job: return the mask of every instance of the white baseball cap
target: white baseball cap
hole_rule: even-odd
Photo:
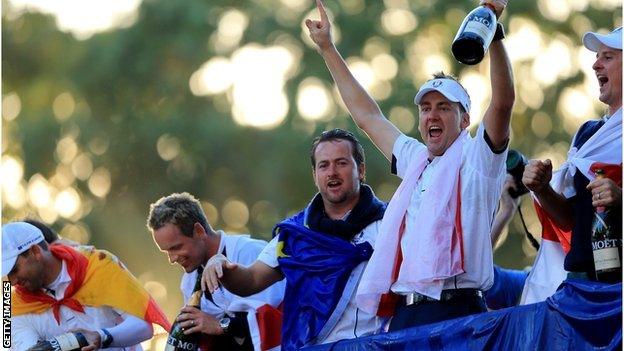
[[[432,91],[436,91],[440,93],[450,101],[460,103],[466,112],[470,111],[471,102],[469,96],[463,87],[455,80],[447,78],[436,78],[428,81],[420,87],[420,88],[414,99],[415,104],[419,105],[424,95]]]
[[[44,240],[44,237],[41,231],[36,227],[30,224],[23,222],[12,222],[2,226],[2,277],[7,276],[8,274],[13,268],[17,259],[18,255],[26,251],[34,245]]]
[[[585,47],[591,51],[597,52],[601,44],[614,49],[622,50],[622,27],[618,27],[611,32],[607,34],[602,34],[591,32],[585,33],[582,40]]]

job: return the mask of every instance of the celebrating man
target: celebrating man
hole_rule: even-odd
[[[612,262],[619,262],[614,266],[595,267],[591,241],[592,216],[596,207],[606,207],[612,209],[614,229],[618,228],[620,235],[618,244],[621,248],[622,178],[621,168],[622,159],[622,26],[607,34],[587,32],[582,39],[585,47],[596,54],[596,59],[592,67],[599,84],[599,100],[607,106],[606,114],[600,120],[590,120],[583,124],[574,136],[567,160],[556,173],[552,174],[552,165],[550,160],[531,160],[524,171],[523,182],[533,193],[539,201],[538,213],[544,227],[553,229],[566,250],[564,267],[572,277],[597,280],[596,271],[606,267],[620,270],[606,281],[615,282],[621,280],[621,257],[617,257],[617,247]],[[526,302],[533,302],[542,300],[554,293],[562,279],[545,281],[538,276],[542,272],[534,268],[525,288]],[[596,172],[599,168],[607,174],[604,179],[596,178]],[[540,262],[536,262],[535,267],[541,267]],[[550,283],[547,289],[542,288]]]
[[[41,231],[33,225],[23,222],[13,222],[2,226],[2,275],[7,277],[16,290],[13,299],[11,324],[12,350],[23,351],[42,341],[70,332],[80,332],[89,344],[82,350],[96,350],[102,348],[113,350],[142,350],[139,343],[152,337],[153,332],[151,323],[157,323],[168,330],[169,324],[161,310],[139,283],[114,256],[107,252],[86,247],[76,249],[62,244],[47,245]]]
[[[215,254],[220,254],[234,262],[244,265],[251,264],[266,245],[265,241],[253,239],[246,235],[229,235],[220,230],[215,230],[210,226],[199,201],[188,193],[175,193],[160,199],[151,205],[147,225],[152,232],[154,240],[160,250],[167,253],[170,262],[179,264],[185,271],[181,283],[181,289],[186,302],[190,298],[196,281],[208,259]],[[235,295],[231,290],[217,289],[208,294],[203,294],[200,303],[201,309],[185,306],[178,318],[187,334],[200,333],[211,336],[210,341],[204,337],[205,342],[210,342],[214,350],[257,350],[269,348],[276,345],[263,345],[264,325],[259,323],[256,312],[269,310],[267,304],[274,307],[279,305],[283,296],[283,284],[277,284],[266,289],[261,289],[253,296],[245,298]],[[275,319],[275,329],[279,326],[280,321]]]
[[[504,36],[500,23],[490,49],[491,102],[473,139],[466,130],[470,123],[470,97],[463,86],[451,76],[438,74],[421,86],[413,102],[419,106],[419,130],[424,143],[405,135],[383,115],[378,105],[357,82],[332,41],[331,25],[321,0],[316,0],[321,21],[306,20],[306,25],[338,88],[345,104],[357,125],[364,130],[392,165],[392,172],[403,179],[392,199],[385,214],[373,255],[365,272],[357,294],[358,305],[371,314],[387,310],[382,296],[391,291],[402,296],[389,328],[393,330],[449,319],[487,310],[481,293],[492,285],[493,274],[490,231],[503,180],[512,106],[515,99],[511,67],[501,40]],[[491,1],[500,17],[506,0]]]
[[[363,270],[371,254],[385,206],[373,193],[370,187],[364,184],[365,172],[364,152],[359,142],[351,133],[339,129],[324,132],[314,140],[310,154],[314,182],[319,192],[305,209],[294,216],[283,221],[276,226],[275,236],[252,266],[244,267],[232,262],[222,255],[217,255],[211,258],[204,272],[204,281],[210,291],[215,291],[221,282],[228,289],[240,295],[250,295],[285,278],[284,321],[282,328],[282,350],[295,350],[307,345],[326,343],[373,334],[380,330],[382,320],[357,308],[354,299],[355,292]]]

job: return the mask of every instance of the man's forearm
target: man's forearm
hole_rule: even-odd
[[[492,105],[497,108],[506,110],[511,112],[515,98],[512,66],[510,62],[504,46],[501,40],[499,40],[492,43],[490,49],[490,74],[492,93]]]
[[[113,336],[113,343],[109,346],[114,347],[126,347],[136,345],[152,337],[153,335],[153,329],[150,323],[132,315],[126,313],[123,322],[113,327],[105,329]]]
[[[345,104],[357,125],[365,131],[366,131],[372,121],[382,115],[380,108],[374,100],[359,83],[351,73],[346,63],[334,45],[329,46],[320,52],[339,90],[341,96]]]
[[[572,211],[572,207],[568,200],[561,195],[557,193],[549,186],[539,193],[534,193],[540,203],[540,205],[561,228],[565,230],[571,230],[573,226],[574,222]]]
[[[225,289],[237,295],[245,297],[261,292],[268,287],[283,278],[280,272],[267,266],[262,269],[258,269],[260,264],[256,262],[253,265],[248,267],[240,266],[233,270],[224,270],[222,278],[219,280]]]
[[[253,276],[250,270],[246,267],[241,266],[236,269],[231,271],[227,270],[223,271],[223,276],[219,280],[223,287],[229,291],[237,295],[242,296],[248,296],[253,294],[257,292],[253,284]]]
[[[485,124],[487,129],[488,135],[496,147],[502,147],[506,143],[509,136],[509,128],[512,110],[515,99],[515,95],[512,68],[504,46],[501,40],[492,43],[490,47],[490,76],[492,95],[491,102],[488,109]]]

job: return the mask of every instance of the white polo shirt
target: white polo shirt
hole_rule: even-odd
[[[355,301],[355,294],[358,289],[353,289],[352,295],[342,315],[328,335],[323,340],[319,340],[317,344],[322,344],[329,343],[344,339],[350,339],[374,334],[379,332],[382,326],[384,320],[374,315],[369,314],[357,308]],[[279,262],[277,259],[276,247],[279,240],[279,235],[276,235],[258,256],[258,260],[273,268],[279,267]],[[381,220],[369,224],[359,234],[355,235],[351,242],[354,244],[369,242],[374,248]],[[353,269],[361,273],[368,262],[361,262],[361,270],[358,270],[359,266]]]
[[[476,136],[468,138],[463,146],[462,163],[460,170],[461,182],[461,220],[463,232],[464,273],[445,281],[443,289],[474,288],[484,291],[490,288],[493,282],[493,259],[490,235],[492,225],[505,176],[505,166],[507,150],[497,155],[492,151],[484,138],[484,127],[482,123],[478,127]],[[413,192],[407,211],[405,233],[413,232],[418,230],[418,223],[414,223],[421,204],[422,193],[426,192],[431,180],[432,171],[438,165],[440,158],[436,156],[426,167],[416,185],[417,189]],[[396,172],[399,177],[403,178],[409,164],[419,150],[426,147],[423,143],[402,133],[395,142],[393,149],[393,155],[396,160]],[[391,288],[397,293],[403,294],[412,292]],[[448,182],[456,182],[455,178],[449,178]]]

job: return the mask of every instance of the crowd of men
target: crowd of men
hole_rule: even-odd
[[[471,97],[455,77],[439,72],[418,89],[413,102],[418,108],[420,140],[404,134],[386,118],[376,102],[357,81],[332,41],[330,21],[321,0],[316,1],[321,20],[306,20],[306,26],[353,119],[388,160],[391,173],[403,179],[388,204],[378,199],[366,180],[365,153],[354,134],[340,129],[324,131],[313,141],[310,152],[312,175],[318,193],[296,214],[276,224],[270,243],[240,235],[233,235],[212,228],[198,200],[189,193],[176,193],[161,198],[150,206],[147,225],[157,247],[184,270],[180,286],[186,302],[199,278],[204,290],[199,308],[185,306],[176,319],[188,334],[201,332],[215,350],[259,350],[279,346],[285,350],[412,327],[488,311],[484,295],[494,284],[492,224],[505,183],[505,169],[514,99],[514,79],[502,36],[497,36],[489,47],[489,68],[492,97],[474,136],[467,131],[471,118]],[[141,342],[153,336],[153,322],[169,329],[169,322],[153,299],[115,256],[97,248],[59,240],[44,223],[29,220],[9,223],[2,226],[2,273],[14,288],[12,312],[12,350],[26,350],[38,342],[70,331],[79,331],[89,340],[86,349],[139,350]],[[549,218],[559,227],[572,232],[564,269],[576,278],[596,280],[589,232],[595,207],[609,207],[621,214],[621,179],[595,177],[596,163],[621,168],[622,36],[621,27],[608,34],[586,33],[582,40],[587,49],[597,54],[593,69],[599,84],[599,100],[608,107],[602,119],[586,121],[573,138],[567,162],[554,174],[550,160],[530,160],[522,179]],[[267,341],[266,320],[258,314],[267,309],[281,311],[273,315],[278,343]],[[505,0],[492,0],[498,17],[506,5]]]

